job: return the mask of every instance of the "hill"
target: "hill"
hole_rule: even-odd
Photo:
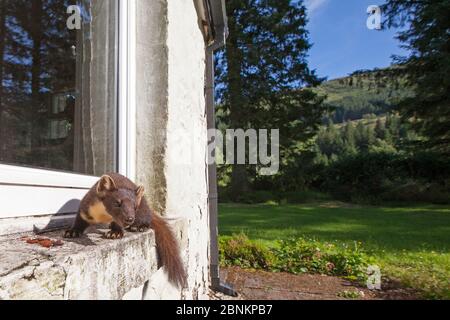
[[[348,121],[363,119],[369,115],[384,115],[393,110],[396,102],[411,94],[410,90],[405,88],[402,84],[403,80],[399,79],[394,80],[386,78],[384,70],[373,70],[371,71],[358,71],[346,77],[330,80],[325,82],[314,90],[318,93],[327,96],[326,102],[334,111],[326,120],[331,119],[335,123],[342,123]]]

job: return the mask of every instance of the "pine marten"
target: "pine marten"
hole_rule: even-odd
[[[110,231],[105,234],[105,238],[114,239],[122,238],[124,234],[124,229],[134,232],[143,232],[149,228],[154,229],[156,240],[156,244],[160,265],[164,266],[168,274],[170,282],[178,286],[186,287],[186,273],[181,258],[177,242],[168,224],[157,214],[151,210],[144,196],[144,190],[143,186],[137,186],[131,180],[117,173],[111,173],[102,176],[98,182],[91,188],[81,201],[79,211],[71,228],[64,233],[64,237],[69,238],[80,237],[89,225],[104,223],[110,223]]]

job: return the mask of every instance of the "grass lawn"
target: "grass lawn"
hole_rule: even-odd
[[[221,204],[219,208],[219,234],[226,235],[244,233],[251,239],[271,245],[277,240],[300,236],[324,241],[361,242],[363,247],[374,257],[381,268],[382,274],[398,279],[406,285],[423,291],[428,298],[450,298],[450,206],[426,205],[376,207],[352,205],[336,202],[317,203],[293,205],[264,205]]]

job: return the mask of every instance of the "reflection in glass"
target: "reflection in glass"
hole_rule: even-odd
[[[116,1],[106,0],[85,0],[77,2],[81,12],[82,23],[80,30],[69,30],[66,23],[68,18],[67,7],[74,4],[73,0],[0,0],[0,163],[40,167],[96,175],[115,170],[116,94],[115,76],[116,64]]]

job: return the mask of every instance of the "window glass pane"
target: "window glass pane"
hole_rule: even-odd
[[[38,167],[95,175],[116,170],[116,127],[117,123],[116,92],[116,51],[117,2],[112,0],[83,0],[78,2],[71,0],[0,0],[0,163]]]

